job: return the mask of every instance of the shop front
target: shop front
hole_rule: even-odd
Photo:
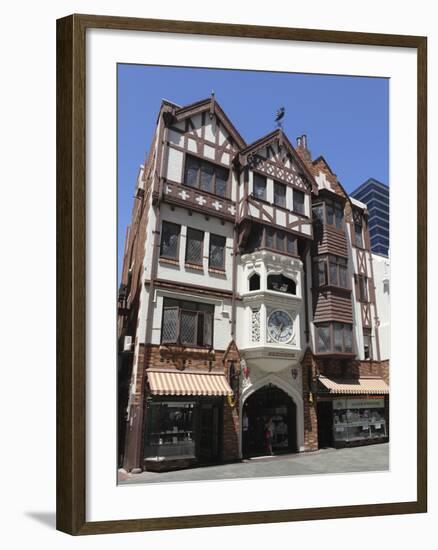
[[[297,451],[296,420],[296,406],[291,397],[278,387],[270,384],[264,386],[249,396],[243,405],[242,418],[242,448],[244,457],[258,456],[272,453],[293,452]],[[267,439],[267,428],[270,434],[269,446]]]
[[[222,460],[223,414],[225,396],[231,395],[231,390],[225,377],[220,375],[154,372],[148,374],[150,393],[146,400],[145,413],[143,467],[147,470],[160,471],[183,468],[198,465],[217,463]]]
[[[318,425],[319,447],[331,446],[335,447],[352,446],[377,443],[387,441],[389,433],[388,418],[388,387],[382,379],[360,379],[356,381],[335,381],[321,376],[320,381],[324,389],[319,392],[317,409],[318,417]],[[360,388],[361,384],[367,388]]]

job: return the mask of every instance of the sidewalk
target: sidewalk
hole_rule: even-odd
[[[372,471],[384,471],[389,469],[389,443],[342,449],[324,449],[310,453],[304,453],[275,456],[259,457],[242,461],[237,463],[200,467],[170,472],[143,472],[139,474],[128,474],[128,478],[124,480],[122,478],[127,476],[119,476],[119,485],[146,483],[236,479],[243,478],[322,474]]]

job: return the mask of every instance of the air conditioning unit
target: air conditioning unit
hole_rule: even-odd
[[[126,352],[132,352],[133,350],[134,345],[132,336],[125,336],[124,339],[123,351]]]

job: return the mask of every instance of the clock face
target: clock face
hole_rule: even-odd
[[[269,334],[273,340],[279,343],[288,343],[292,339],[293,333],[293,321],[291,317],[287,312],[280,310],[276,310],[269,315],[268,322],[268,330]]]

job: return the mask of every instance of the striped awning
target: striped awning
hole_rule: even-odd
[[[324,386],[324,390],[330,393],[335,394],[389,394],[389,388],[383,379],[379,378],[366,377],[362,378],[337,380],[328,378],[324,376],[319,376],[318,381]]]
[[[154,395],[170,395],[181,396],[185,395],[206,396],[223,396],[232,395],[233,391],[229,385],[225,375],[212,373],[193,373],[177,372],[155,371],[148,371],[147,374],[151,393]]]

